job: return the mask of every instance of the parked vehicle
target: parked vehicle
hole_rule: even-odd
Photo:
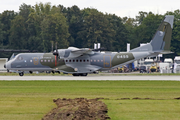
[[[146,67],[147,66],[140,66],[139,71],[140,69],[140,73],[142,73],[147,72]]]
[[[180,73],[180,66],[179,68],[180,64],[180,56],[175,56],[174,61],[174,73]]]

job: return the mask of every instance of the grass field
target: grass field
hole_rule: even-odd
[[[180,100],[175,100],[174,98],[180,97],[180,81],[0,81],[0,120],[39,120],[56,105],[53,103],[53,99],[62,98],[77,98],[81,97],[88,98],[106,98],[101,101],[106,103],[108,107],[108,114],[112,120],[180,120]],[[152,98],[148,100],[143,99],[133,100],[137,97],[142,98]],[[131,100],[119,100],[122,98],[128,98]]]

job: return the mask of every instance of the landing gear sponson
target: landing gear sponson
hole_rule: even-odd
[[[71,74],[74,76],[87,76],[88,73],[73,73],[75,74]]]

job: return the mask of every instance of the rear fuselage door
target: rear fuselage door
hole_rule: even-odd
[[[104,59],[103,57],[104,61],[104,68],[110,68],[111,66],[111,56],[109,55],[104,55]]]

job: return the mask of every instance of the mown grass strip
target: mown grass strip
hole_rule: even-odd
[[[179,110],[180,112],[180,100],[175,100],[174,98],[180,97],[180,81],[0,81],[0,120],[15,120],[13,119],[23,120],[25,119],[30,120],[41,119],[43,115],[55,107],[54,103],[52,101],[53,99],[62,98],[78,98],[82,97],[87,98],[106,98],[101,100],[107,104],[109,109],[108,113],[112,120],[117,120],[121,119],[128,120],[134,119],[135,120],[154,119],[158,120],[165,119],[175,119],[180,118]],[[157,100],[142,100],[132,100],[137,97],[142,98],[151,98]],[[121,98],[131,98],[125,100],[121,100]]]

